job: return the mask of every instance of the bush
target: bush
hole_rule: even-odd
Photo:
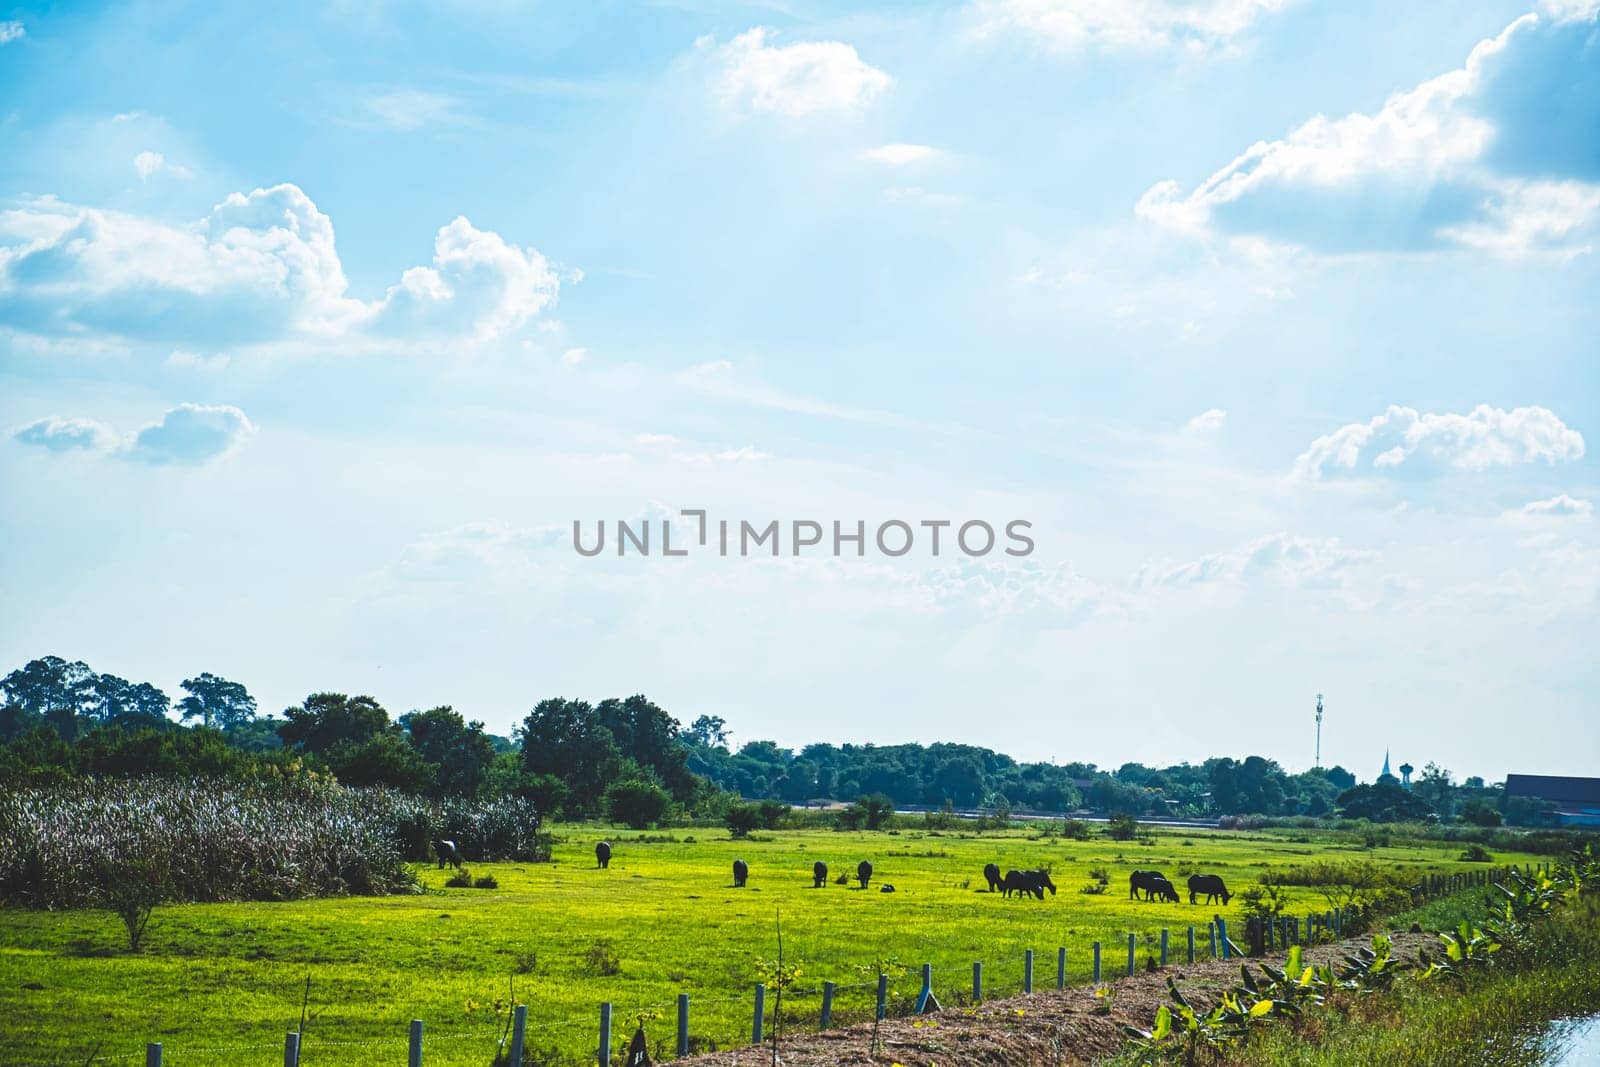
[[[734,838],[745,838],[754,830],[761,826],[761,811],[755,804],[735,803],[728,808],[724,816],[724,820]]]
[[[641,778],[634,778],[613,783],[607,790],[604,797],[604,807],[608,818],[615,822],[621,822],[633,829],[645,829],[662,821],[671,805],[671,796],[657,783]]]
[[[445,882],[445,886],[451,888],[473,888],[473,877],[468,869],[464,867],[459,869]]]
[[[584,967],[591,974],[599,976],[615,976],[621,972],[620,960],[610,941],[602,940],[592,945],[584,955]]]
[[[1471,844],[1459,856],[1460,860],[1467,862],[1490,863],[1495,862],[1495,857],[1480,844]]]
[[[1111,816],[1105,830],[1106,834],[1115,840],[1124,841],[1133,840],[1139,835],[1140,829],[1136,819],[1133,815],[1125,813],[1119,813]]]
[[[478,889],[492,890],[498,888],[498,881],[491,873],[474,879],[472,883],[472,887]]]
[[[1061,835],[1064,839],[1078,841],[1087,840],[1091,832],[1089,824],[1081,820],[1073,818],[1066,818],[1062,824]]]

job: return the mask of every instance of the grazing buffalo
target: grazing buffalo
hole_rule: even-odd
[[[1049,889],[1053,896],[1057,891],[1047,872],[1040,870],[1019,871],[1011,870],[1006,872],[1003,882],[1003,895],[1008,898],[1014,893],[1026,895],[1030,894],[1043,901],[1045,889]]]
[[[858,864],[857,871],[857,877],[861,888],[865,889],[870,881],[873,871],[873,867],[870,861],[863,860]]]
[[[463,861],[459,848],[453,840],[438,839],[433,842],[438,861],[438,866],[441,870],[447,863],[457,870],[461,869]]]
[[[1206,895],[1206,903],[1211,904],[1219,896],[1224,906],[1229,902],[1231,895],[1220,876],[1195,874],[1190,876],[1187,881],[1190,903],[1197,904],[1197,895]]]
[[[887,883],[880,884],[880,893],[893,893],[896,891],[894,885]]]
[[[1165,878],[1160,878],[1153,882],[1149,890],[1147,899],[1154,900],[1158,899],[1164,902],[1178,903],[1180,898],[1173,884]]]
[[[735,859],[732,865],[734,884],[735,887],[745,887],[748,876],[748,864],[742,859]]]
[[[1145,893],[1145,899],[1156,899],[1155,895],[1160,883],[1166,883],[1168,889],[1171,889],[1171,883],[1159,871],[1134,871],[1130,876],[1130,899],[1138,899],[1141,891]]]
[[[611,857],[611,847],[609,842],[601,841],[596,844],[595,849],[595,853],[598,868],[608,868]]]
[[[1000,889],[1003,884],[1002,874],[997,864],[989,863],[984,868],[983,872],[989,888],[989,892],[994,892]]]
[[[821,861],[816,861],[813,868],[814,888],[821,888],[825,887],[828,876],[828,868],[826,863]]]

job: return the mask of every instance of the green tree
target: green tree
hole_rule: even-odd
[[[1372,785],[1359,785],[1339,795],[1338,802],[1345,817],[1355,819],[1363,818],[1375,822],[1387,822],[1421,820],[1432,814],[1433,810],[1424,800],[1404,788],[1390,776],[1384,776]]]
[[[180,685],[189,694],[177,704],[183,720],[199,719],[202,725],[228,731],[236,728],[255,718],[257,705],[255,700],[243,685],[209,673],[203,673],[195,677],[183,680]]]
[[[642,776],[634,776],[615,782],[608,787],[604,796],[604,810],[610,820],[623,823],[633,829],[644,829],[662,822],[671,806],[672,799],[669,793],[658,784]]]
[[[82,661],[69,662],[53,655],[31,661],[0,679],[0,690],[5,693],[6,703],[12,710],[6,717],[6,727],[14,734],[41,720],[52,727],[64,739],[70,741],[80,734],[80,714],[92,709],[95,703],[94,683],[97,675]]]
[[[524,720],[519,730],[523,767],[529,775],[553,775],[562,781],[567,791],[563,806],[570,815],[591,815],[599,810],[606,790],[616,777],[622,756],[611,731],[602,724],[595,708],[586,701],[552,698],[539,702]]]
[[[489,767],[496,757],[494,742],[485,732],[483,723],[476,721],[469,723],[449,706],[442,706],[424,711],[407,713],[399,720],[409,742],[422,760],[434,767],[434,791],[441,796],[477,796],[485,789]]]
[[[695,719],[682,735],[684,742],[692,746],[728,749],[730,735],[725,719],[719,716],[701,715]]]
[[[311,694],[299,705],[285,709],[283,724],[277,729],[284,746],[300,752],[322,755],[339,745],[361,743],[392,728],[388,713],[370,696],[349,696],[337,693],[325,692]]]

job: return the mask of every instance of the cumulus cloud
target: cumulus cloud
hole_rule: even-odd
[[[178,178],[187,178],[191,176],[189,169],[181,165],[172,163],[160,152],[147,150],[139,153],[134,157],[133,164],[142,181],[160,173],[166,173]]]
[[[411,88],[400,88],[370,95],[363,102],[364,115],[370,122],[398,132],[409,132],[428,125],[462,122],[466,118],[458,98]]]
[[[869,161],[895,166],[904,166],[931,160],[939,155],[938,150],[925,145],[902,143],[891,143],[862,152],[862,158]]]
[[[854,47],[839,41],[800,42],[788,45],[770,44],[772,32],[759,26],[739,35],[723,46],[706,36],[696,42],[697,49],[709,55],[716,71],[717,90],[724,101],[735,107],[798,118],[830,113],[837,114],[859,111],[891,85],[891,76],[861,60]]]
[[[1315,538],[1279,533],[1262,537],[1233,550],[1211,554],[1180,565],[1146,565],[1136,578],[1136,585],[1146,588],[1193,586],[1206,584],[1266,581],[1294,586],[1333,584],[1348,568],[1376,559],[1377,553],[1345,547],[1337,537]]]
[[[1227,412],[1219,408],[1212,408],[1190,419],[1185,426],[1186,433],[1203,433],[1220,429],[1226,421]]]
[[[113,430],[104,424],[90,419],[49,416],[37,420],[14,432],[12,438],[20,443],[41,447],[53,452],[88,450],[95,451],[109,448],[114,439]]]
[[[1207,52],[1229,45],[1262,18],[1288,6],[1288,0],[982,0],[974,7],[979,37],[1014,33],[1062,53],[1093,46],[1115,49],[1157,49],[1179,47],[1192,52]]]
[[[225,454],[255,431],[255,427],[239,408],[231,406],[209,406],[185,403],[166,411],[160,419],[137,432],[125,452],[128,458],[159,465],[196,465]]]
[[[1567,9],[1526,15],[1473,49],[1464,65],[1391,97],[1377,113],[1312,118],[1278,140],[1257,142],[1188,193],[1174,180],[1148,189],[1137,205],[1139,216],[1180,231],[1251,234],[1329,252],[1474,248],[1509,254],[1584,251],[1600,206],[1600,60],[1594,10],[1568,4]]]
[[[4,45],[21,38],[25,35],[25,28],[23,23],[17,20],[0,21],[0,45]]]
[[[1329,475],[1404,475],[1424,477],[1450,470],[1475,471],[1535,462],[1551,463],[1581,459],[1585,449],[1583,437],[1547,408],[1532,406],[1506,410],[1478,404],[1470,413],[1421,413],[1411,408],[1392,405],[1383,413],[1363,423],[1351,423],[1319,438],[1295,461],[1294,474],[1304,480],[1318,480]]]
[[[89,419],[52,416],[39,419],[12,434],[14,441],[43,448],[53,452],[90,451],[158,465],[197,465],[226,454],[257,429],[237,406],[184,403],[165,411],[159,419],[139,430],[127,439],[121,439],[111,426]]]
[[[555,272],[537,250],[520,248],[460,217],[438,230],[432,265],[408,269],[380,301],[363,301],[350,295],[330,220],[296,185],[283,184],[228,196],[206,218],[189,225],[68,204],[52,198],[36,199],[0,214],[0,314],[15,328],[37,334],[63,336],[106,335],[210,347],[300,337],[338,338],[366,334],[439,334],[489,336],[515,329],[554,300],[560,284]]]
[[[1519,508],[1504,512],[1505,517],[1538,519],[1553,518],[1585,518],[1593,513],[1593,505],[1591,501],[1562,493],[1548,499],[1530,502]]]

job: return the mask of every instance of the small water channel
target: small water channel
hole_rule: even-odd
[[[1546,1036],[1546,1044],[1550,1051],[1547,1058],[1543,1061],[1544,1067],[1595,1067],[1600,1064],[1600,1013],[1591,1016],[1551,1021]]]

